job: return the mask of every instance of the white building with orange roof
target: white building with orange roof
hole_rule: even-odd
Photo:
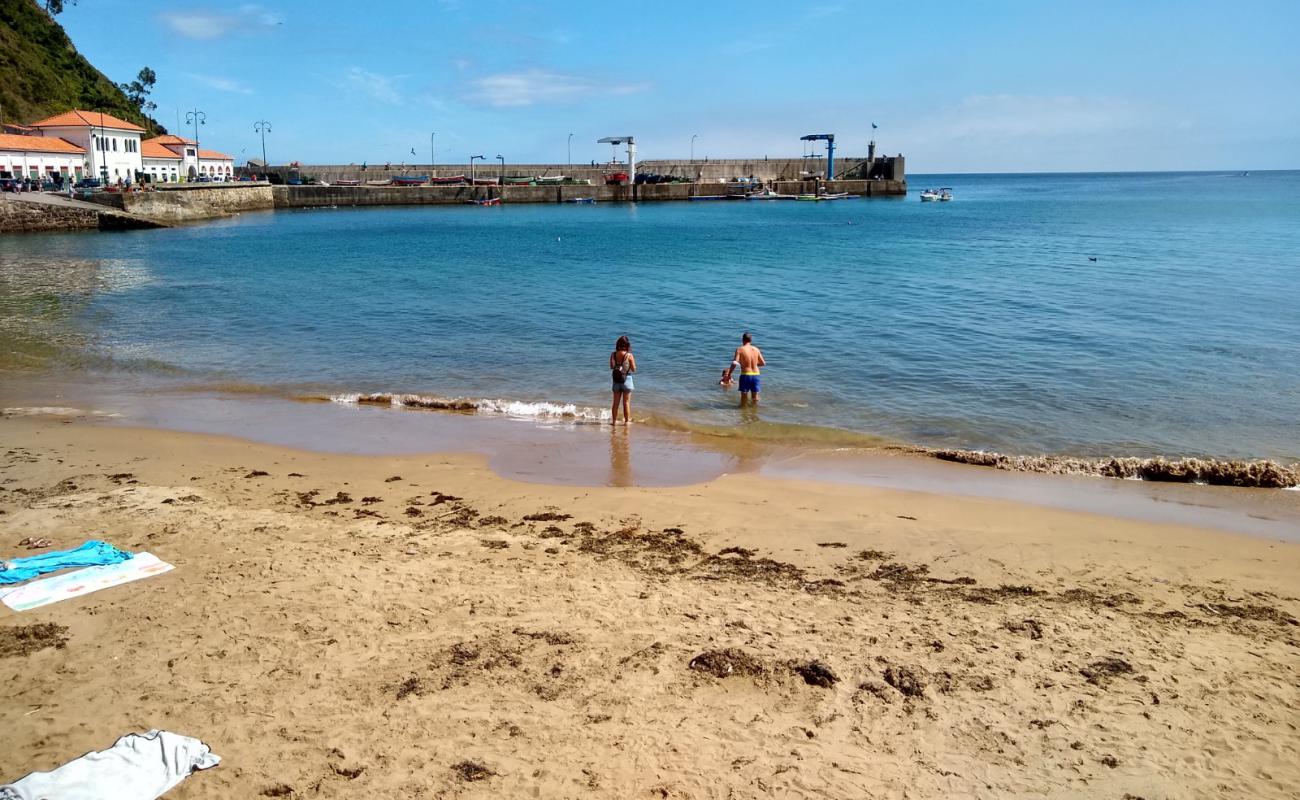
[[[0,172],[8,172],[10,177],[46,180],[54,180],[54,175],[59,175],[62,182],[75,182],[85,174],[86,154],[85,149],[62,138],[2,133],[0,137]]]
[[[72,110],[31,124],[31,128],[38,130],[43,138],[60,139],[82,148],[85,153],[85,168],[88,175],[100,178],[109,183],[136,179],[136,174],[142,171],[141,137],[145,130],[137,125],[98,111]]]
[[[227,180],[233,177],[233,158],[220,152],[198,148],[193,140],[170,134],[143,140],[144,171],[158,182],[173,182],[177,180],[194,180],[201,176],[219,180]]]

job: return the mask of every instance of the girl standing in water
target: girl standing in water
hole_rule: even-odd
[[[625,335],[619,337],[614,350],[609,357],[609,364],[612,375],[612,398],[611,421],[617,423],[620,400],[623,411],[624,424],[630,423],[630,398],[634,387],[632,373],[636,373],[636,364],[629,338]]]

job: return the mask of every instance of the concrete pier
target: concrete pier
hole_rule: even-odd
[[[423,205],[451,205],[498,198],[505,204],[524,203],[559,203],[581,199],[605,202],[689,201],[693,197],[742,196],[750,187],[740,184],[674,183],[633,186],[605,185],[517,186],[312,186],[273,186],[274,207],[279,208],[298,208],[342,206]],[[775,182],[772,186],[780,194],[812,194],[820,188],[829,193],[847,192],[867,197],[885,197],[906,194],[905,181],[866,180],[822,181]]]

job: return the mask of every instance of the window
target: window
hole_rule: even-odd
[[[118,151],[118,147],[117,138],[114,138],[110,141],[112,141],[112,149],[115,153],[116,152]]]

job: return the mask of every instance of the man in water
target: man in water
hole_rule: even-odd
[[[741,372],[739,383],[740,399],[741,405],[745,405],[746,393],[750,393],[750,398],[756,406],[760,389],[760,368],[765,365],[765,361],[760,350],[752,344],[752,335],[747,331],[742,334],[742,344],[733,355],[732,369],[739,365]]]

